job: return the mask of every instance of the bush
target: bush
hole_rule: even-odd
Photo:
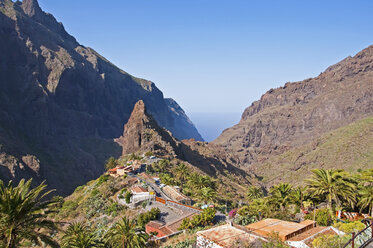
[[[96,186],[99,186],[103,183],[107,181],[108,181],[110,176],[108,175],[103,175],[99,177],[98,181]]]
[[[66,200],[68,201],[65,201],[62,207],[62,211],[64,211],[68,213],[69,212],[73,211],[78,207],[78,203],[74,201],[70,200]]]
[[[317,209],[315,215],[315,220],[319,226],[328,226],[332,224],[334,220],[334,217],[328,209]],[[306,215],[304,219],[313,220],[314,216],[314,212],[311,213]]]
[[[350,236],[348,235],[343,236],[333,235],[320,235],[320,236],[314,239],[312,243],[312,247],[317,248],[339,248],[346,244],[350,238]]]
[[[125,200],[128,205],[130,202],[131,196],[132,198],[132,193],[130,191],[127,191],[126,195],[125,193]]]
[[[156,220],[159,217],[160,213],[160,209],[158,208],[152,208],[151,210],[145,213],[141,213],[137,218],[137,223],[140,227],[144,228],[147,223],[152,220]]]
[[[116,217],[118,213],[119,210],[120,212],[123,208],[124,207],[120,205],[116,202],[114,202],[105,210],[106,214],[111,215],[114,217]]]
[[[362,230],[366,227],[362,222],[358,221],[353,221],[355,222],[345,223],[340,222],[333,225],[336,228],[343,232],[350,234],[353,232],[357,233],[358,232]]]
[[[194,229],[198,227],[203,227],[212,224],[212,222],[215,216],[216,212],[217,211],[213,208],[205,208],[202,213],[198,215],[193,216],[193,218],[191,219],[189,218],[185,218],[182,222],[179,228],[179,230],[190,229]]]
[[[117,160],[113,157],[111,157],[106,161],[105,166],[106,170],[112,169],[116,167],[117,165]]]
[[[153,156],[153,152],[149,151],[145,153],[145,156],[148,157]]]

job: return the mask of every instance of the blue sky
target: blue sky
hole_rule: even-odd
[[[297,81],[316,76],[329,66],[357,52],[373,43],[372,20],[373,1],[353,0],[348,1],[338,0],[257,1],[241,0],[115,0],[109,1],[87,0],[38,0],[41,6],[46,12],[51,12],[80,43],[93,48],[121,68],[133,75],[151,80],[163,91],[166,97],[171,97],[178,101],[188,114],[199,112],[220,113],[235,112],[240,113],[269,89],[280,86],[289,81]]]

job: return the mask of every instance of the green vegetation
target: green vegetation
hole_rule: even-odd
[[[106,161],[105,166],[106,170],[107,170],[115,168],[118,164],[117,160],[113,157],[111,157]]]
[[[281,178],[281,181],[291,183],[298,185],[303,182],[304,175],[308,175],[312,169],[324,168],[326,169],[335,168],[342,169],[350,173],[352,173],[360,169],[368,168],[372,168],[373,162],[373,117],[369,117],[338,129],[324,135],[318,139],[311,143],[296,147],[280,155],[273,156],[261,163],[254,166],[261,169],[259,176],[264,177],[263,182],[277,181],[276,179]]]
[[[124,197],[125,200],[128,205],[130,202],[131,196],[132,198],[132,193],[129,191],[127,191]]]
[[[348,235],[344,236],[326,235],[320,235],[320,236],[314,239],[312,243],[313,248],[336,248],[343,247],[343,245],[347,243],[350,238]]]
[[[351,174],[342,170],[334,170],[314,169],[309,179],[305,180],[307,187],[294,187],[290,184],[286,183],[281,183],[272,187],[267,195],[258,187],[252,186],[248,187],[248,204],[241,207],[238,212],[236,223],[241,224],[245,224],[253,221],[253,219],[259,220],[263,218],[276,218],[284,220],[294,220],[296,214],[302,209],[326,203],[327,209],[318,209],[306,215],[306,219],[315,219],[318,225],[325,226],[333,224],[335,220],[334,210],[341,210],[357,212],[361,211],[367,212],[372,210],[373,196],[368,193],[373,192],[373,169],[359,172],[355,174]]]
[[[159,208],[152,208],[151,210],[145,213],[141,213],[137,218],[137,223],[139,227],[145,228],[145,226],[148,222],[152,220],[156,220],[159,217],[160,213],[161,213]]]
[[[115,224],[107,233],[104,238],[106,245],[105,247],[122,248],[124,247],[129,248],[140,248],[145,247],[148,239],[148,235],[141,229],[137,228],[135,221],[132,221],[126,218],[122,218],[119,222],[115,223]]]
[[[188,229],[194,229],[198,227],[205,227],[203,226],[211,225],[216,213],[216,210],[212,208],[207,208],[203,210],[201,214],[193,216],[192,219],[188,218],[185,218],[182,222],[179,229],[181,230]]]
[[[61,241],[62,248],[80,248],[93,247],[91,248],[100,247],[104,248],[103,244],[97,234],[96,231],[86,225],[85,225],[81,223],[73,223],[68,226],[68,227],[64,233],[64,234]]]
[[[329,209],[320,209],[319,210],[315,210],[315,211],[307,215],[306,215],[305,219],[307,219],[311,220],[315,219],[318,225],[323,226],[328,226],[332,224],[335,220],[334,216]]]
[[[48,214],[52,213],[56,203],[52,201],[45,201],[45,198],[52,192],[50,191],[45,192],[46,185],[43,183],[32,189],[30,188],[32,181],[31,179],[26,182],[23,178],[17,186],[13,186],[13,182],[11,180],[6,186],[0,179],[0,246],[3,247],[13,248],[21,246],[26,241],[30,241],[38,245],[42,242],[52,247],[57,247],[57,242],[52,238],[51,233],[57,229],[56,224],[51,220],[47,218]]]

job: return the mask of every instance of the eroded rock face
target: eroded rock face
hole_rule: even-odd
[[[144,152],[151,151],[158,155],[165,156],[175,156],[179,151],[179,143],[168,130],[160,127],[154,119],[147,111],[144,103],[141,99],[135,105],[131,115],[128,121],[124,127],[124,131],[123,136],[116,140],[123,148],[122,154],[125,155],[133,153]]]
[[[288,83],[277,89],[271,89],[258,100],[245,110],[239,123],[232,127],[225,130],[213,143],[224,147],[237,153],[240,158],[240,163],[247,166],[258,161],[262,161],[272,154],[280,154],[290,148],[311,142],[325,133],[366,117],[373,115],[373,46],[363,50],[353,57],[349,57],[337,64],[330,67],[317,77],[294,83]]]
[[[104,160],[110,155],[120,155],[122,149],[112,140],[123,134],[123,126],[127,121],[136,102],[141,99],[147,104],[148,110],[161,126],[167,128],[179,139],[188,138],[203,139],[181,108],[170,107],[170,100],[164,99],[163,94],[152,82],[134,77],[116,67],[92,49],[80,45],[51,14],[46,13],[41,10],[36,0],[26,0],[14,3],[9,0],[0,0],[0,142],[6,154],[22,161],[25,156],[34,156],[36,160],[31,161],[30,173],[9,172],[14,168],[11,162],[0,162],[1,170],[8,171],[0,174],[0,179],[8,180],[13,178],[17,180],[21,177],[33,177],[37,180],[47,179],[47,183],[61,193],[69,193],[78,185],[98,176],[102,173]],[[37,168],[35,161],[40,161]]]

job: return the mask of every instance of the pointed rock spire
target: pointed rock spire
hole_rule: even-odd
[[[42,11],[39,5],[37,0],[23,0],[21,7],[25,13],[26,14],[31,17],[35,16],[42,12]]]

